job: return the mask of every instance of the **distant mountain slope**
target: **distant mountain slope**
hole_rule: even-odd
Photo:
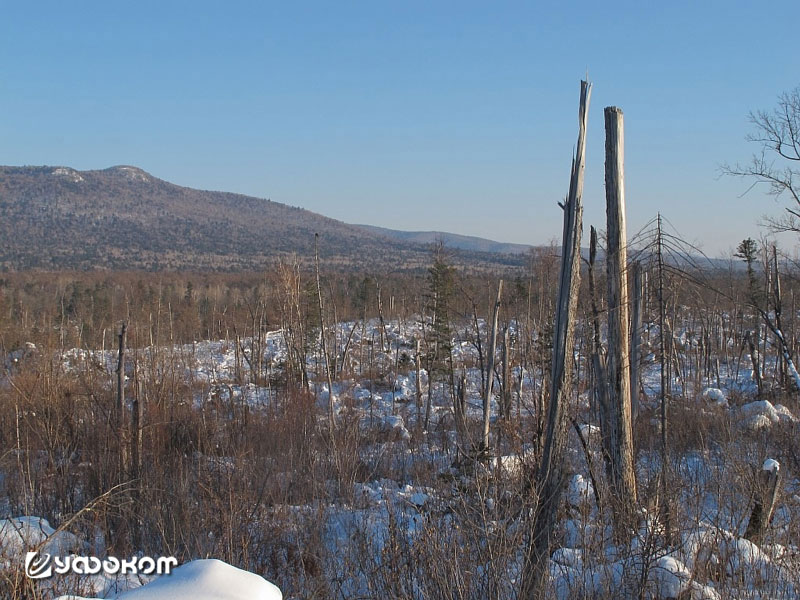
[[[161,180],[135,167],[119,166],[103,170],[79,171],[66,167],[0,167],[0,269],[79,269],[232,270],[261,269],[294,252],[307,263],[313,257],[314,233],[320,233],[320,255],[329,269],[367,269],[418,270],[430,265],[430,250],[426,245],[394,239],[299,208],[248,196],[221,192],[194,190]],[[512,257],[475,252],[458,252],[455,262],[492,269],[517,263]]]
[[[532,247],[528,245],[499,242],[483,238],[436,231],[403,231],[368,225],[356,225],[366,231],[382,235],[397,240],[421,244],[433,244],[442,241],[447,247],[470,251],[509,254],[524,254]]]

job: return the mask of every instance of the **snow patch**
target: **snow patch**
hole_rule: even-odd
[[[8,519],[0,520],[0,554],[10,557],[17,557],[42,544],[40,551],[46,553],[63,556],[68,555],[73,550],[81,547],[76,535],[63,531],[56,533],[47,520],[43,518],[34,516],[23,516]]]
[[[73,182],[81,182],[85,180],[78,172],[73,169],[65,167],[58,167],[53,170],[51,174],[55,176],[63,177]]]
[[[679,598],[688,587],[691,579],[691,573],[683,563],[671,556],[667,555],[660,558],[656,563],[653,573],[653,579],[658,591],[658,597],[663,598]]]
[[[728,406],[728,402],[723,391],[718,388],[709,387],[705,389],[702,393],[702,398],[715,404],[719,406],[726,407]]]
[[[755,584],[767,580],[772,572],[770,558],[758,546],[743,538],[723,540],[720,546],[720,553],[723,559],[728,575],[741,577],[745,581],[751,584]]]
[[[411,436],[406,428],[402,417],[395,415],[384,415],[381,425],[381,431],[402,440],[410,440]]]
[[[580,474],[576,474],[570,480],[567,492],[567,501],[572,506],[577,508],[588,505],[593,497],[594,491],[591,481],[586,479]]]
[[[582,436],[585,441],[589,442],[592,440],[600,439],[600,427],[596,425],[585,423],[579,424],[579,429]]]
[[[780,421],[780,417],[774,406],[766,400],[752,402],[742,405],[739,409],[739,413],[741,417],[740,426],[746,429],[755,431],[772,425]]]
[[[793,424],[798,420],[791,412],[787,407],[781,404],[775,404],[774,409],[781,423],[782,422]]]
[[[551,559],[555,563],[577,569],[581,569],[583,566],[583,553],[580,549],[568,548],[560,548],[553,552]]]
[[[117,600],[282,600],[282,593],[277,587],[257,574],[242,570],[216,559],[203,559],[189,562],[148,584],[120,595]]]
[[[126,166],[119,166],[112,168],[117,172],[123,175],[128,179],[134,181],[142,181],[146,182],[151,180],[145,172],[140,169],[134,167]]]

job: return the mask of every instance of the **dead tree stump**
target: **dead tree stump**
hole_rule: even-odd
[[[779,463],[769,458],[755,477],[754,504],[744,537],[756,544],[760,544],[773,516],[782,477]]]

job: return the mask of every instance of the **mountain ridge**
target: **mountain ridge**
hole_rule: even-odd
[[[313,258],[314,233],[320,233],[319,253],[327,268],[346,270],[421,270],[430,265],[430,244],[386,234],[394,230],[373,231],[300,208],[265,199],[228,192],[199,190],[170,183],[132,165],[118,165],[104,169],[80,171],[67,166],[0,166],[0,267],[4,270],[40,269],[247,270],[266,268],[280,260],[296,256],[306,264]],[[520,256],[465,249],[454,251],[454,263],[476,268],[496,270],[521,264]]]
[[[509,254],[525,254],[534,246],[522,244],[502,242],[480,237],[440,231],[412,231],[398,230],[371,225],[361,224],[356,224],[357,227],[395,239],[417,243],[434,244],[440,241],[446,246],[452,248],[482,252]]]

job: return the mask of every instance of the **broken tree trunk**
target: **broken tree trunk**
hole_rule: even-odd
[[[627,263],[624,180],[624,127],[622,110],[616,107],[605,107],[606,151],[605,174],[607,224],[607,254],[608,352],[607,370],[609,383],[608,392],[608,413],[602,424],[609,429],[602,437],[608,445],[606,451],[609,461],[608,468],[615,520],[618,531],[627,526],[635,510],[637,495],[633,456],[633,444],[631,402],[631,392],[628,311]]]
[[[772,518],[780,486],[781,478],[780,467],[776,460],[768,459],[756,476],[754,495],[754,504],[744,537],[756,544],[760,544]]]
[[[794,383],[794,385],[800,392],[800,376],[792,359],[790,349],[784,336],[782,330],[776,327],[769,314],[759,308],[761,315],[767,326],[773,334],[778,342],[779,348],[783,356],[786,368]],[[754,351],[757,356],[757,350],[753,350],[754,344],[750,336],[750,332],[748,331],[746,338],[751,346],[751,355]],[[758,361],[754,361],[754,372]]]
[[[563,208],[564,213],[561,262],[557,306],[554,325],[549,409],[545,442],[540,467],[535,476],[535,490],[538,494],[522,576],[522,586],[519,598],[526,600],[544,597],[549,572],[548,566],[551,544],[564,485],[564,454],[568,430],[568,401],[573,391],[572,376],[574,357],[574,328],[580,279],[580,249],[582,226],[582,198],[585,164],[585,141],[591,86],[587,81],[581,81],[578,140],[572,165],[569,192]]]
[[[503,286],[503,280],[501,279],[498,285],[498,290],[496,300],[494,307],[491,336],[487,366],[487,374],[483,400],[483,431],[481,449],[484,452],[488,452],[489,446],[490,418],[490,412],[494,372],[499,312]]]
[[[753,378],[756,383],[759,397],[763,394],[763,383],[759,347],[759,336],[757,328],[758,324],[755,329],[746,331],[745,340],[748,345],[753,371]]]

